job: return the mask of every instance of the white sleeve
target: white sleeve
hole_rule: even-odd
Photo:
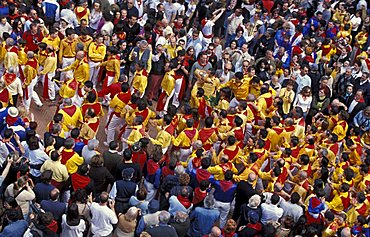
[[[113,185],[113,186],[109,194],[109,198],[113,200],[114,200],[117,194],[116,183],[116,181]]]

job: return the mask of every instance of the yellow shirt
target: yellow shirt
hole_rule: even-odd
[[[74,14],[75,12],[79,25],[81,21],[81,19],[85,19],[87,22],[88,24],[90,13],[90,9],[86,7],[86,8],[82,6],[77,6],[74,11]]]
[[[80,132],[80,136],[82,139],[89,140],[94,139],[98,130],[98,127],[96,131],[89,126],[89,124],[92,124],[99,123],[99,119],[96,117],[93,118],[89,118],[88,121],[84,121],[86,122],[82,124]]]
[[[235,81],[237,80],[233,79],[224,84],[222,87],[230,87],[230,88],[234,94],[237,100],[246,100],[249,93],[249,84],[247,80],[243,79],[242,78],[241,82],[237,82]]]
[[[342,141],[346,136],[347,130],[348,130],[348,126],[347,122],[342,120],[343,121],[338,121],[336,126],[334,127],[333,132],[335,134],[338,136],[338,141]]]
[[[152,65],[152,54],[150,51],[149,56],[147,63],[147,67],[146,70],[148,74],[150,73]],[[139,49],[139,54],[138,56],[140,60],[142,56],[144,52],[144,50],[142,53]],[[132,50],[129,56],[130,61],[133,57],[132,57],[134,50]]]
[[[295,96],[295,92],[293,90],[289,91],[288,92],[287,88],[282,88],[280,92],[279,96],[283,101],[283,110],[284,114],[288,114],[290,111],[291,105],[293,101]]]
[[[37,64],[36,62],[36,68],[33,67],[29,65],[26,65],[23,71],[25,77],[25,81],[24,82],[25,86],[28,86],[32,81],[32,80],[36,78],[39,66],[38,62]],[[37,62],[38,61],[35,58],[30,60],[35,60]]]
[[[159,145],[163,148],[166,148],[170,146],[172,139],[172,135],[165,130],[168,126],[164,128],[158,126],[157,129],[158,132],[156,138],[150,138],[153,144],[158,145]]]
[[[186,128],[175,138],[177,139],[173,139],[173,145],[178,147],[187,148],[185,149],[190,148],[191,145],[193,141],[195,141],[198,139],[199,133],[196,129],[192,128]],[[192,131],[195,130],[195,134],[191,140],[186,134],[186,131]]]
[[[224,177],[224,172],[223,168],[219,165],[214,166],[210,167],[207,170],[212,174],[214,175],[215,180],[222,180],[226,179]],[[230,170],[234,173],[232,174],[237,174],[238,172],[239,171],[235,168],[234,164],[230,163],[231,164],[231,168]]]
[[[170,60],[171,60],[177,57],[177,48],[178,50],[177,46],[173,47],[169,44],[168,44],[163,47],[167,49],[167,55],[169,56]]]
[[[45,62],[43,70],[39,73],[43,75],[50,73],[54,73],[57,68],[57,59],[55,53],[50,53],[46,59]]]
[[[69,174],[73,174],[77,172],[79,166],[83,164],[85,160],[76,153],[66,162],[66,167]]]
[[[18,63],[21,65],[25,65],[27,62],[28,61],[27,54],[24,50],[26,49],[24,48],[19,48],[18,53]]]
[[[40,65],[44,66],[45,64],[46,59],[48,56],[47,52],[44,50],[40,51],[39,51],[36,57]]]
[[[113,109],[116,113],[121,113],[121,112],[124,108],[126,105],[126,103],[120,99],[125,98],[128,103],[131,97],[131,93],[129,92],[121,92],[119,93],[113,97],[113,98],[110,102],[109,107]]]
[[[44,42],[48,45],[54,46],[53,47],[55,51],[58,51],[59,49],[60,43],[61,41],[58,35],[57,37],[53,39],[49,34],[48,36],[44,37],[42,41],[43,42]]]
[[[144,68],[143,70],[139,71],[136,71],[134,76],[132,84],[133,88],[139,91],[141,95],[143,95],[147,86],[148,80],[148,75]]]
[[[175,71],[173,70],[170,71],[165,73],[164,77],[161,83],[161,85],[162,89],[166,92],[167,96],[170,96],[175,87]]]
[[[78,40],[74,39],[71,41],[70,41],[66,38],[62,40],[60,44],[59,55],[58,59],[60,63],[61,61],[62,63],[63,57],[70,58],[74,58],[76,55],[76,47],[77,41]]]
[[[67,106],[64,108],[60,109],[58,113],[61,113],[63,116],[63,121],[62,126],[64,131],[68,131],[70,130],[68,127],[68,126],[77,127],[78,124],[83,121],[83,117],[80,108],[74,105],[70,105],[72,106]]]
[[[120,75],[120,61],[115,57],[117,56],[113,55],[106,61],[101,63],[100,66],[102,66],[106,67],[107,73],[111,75],[114,74],[114,83],[118,82]],[[113,74],[110,74],[111,73]]]
[[[271,116],[271,112],[273,112],[273,99],[271,94],[269,93],[262,94],[264,95],[259,96],[257,104],[258,104],[258,110],[260,113],[261,118],[264,119],[267,117]],[[270,101],[269,103],[266,101]]]
[[[93,42],[89,45],[88,50],[88,54],[89,60],[93,61],[94,62],[101,62],[104,60],[106,52],[106,47],[103,43],[99,44],[95,43],[97,42]]]
[[[6,52],[4,59],[4,66],[6,70],[7,68],[7,71],[10,67],[17,68],[18,68],[18,54],[17,54],[13,52]]]
[[[46,160],[42,166],[41,165],[40,171],[43,172],[46,170],[51,170],[53,173],[51,178],[57,182],[62,182],[66,181],[69,177],[67,169],[65,165],[61,164],[61,162],[59,161]]]
[[[93,38],[91,36],[87,35],[85,40],[84,38],[83,40],[82,36],[80,36],[77,38],[77,42],[80,43],[82,43],[84,46],[84,52],[86,53],[88,52],[88,48],[91,42],[93,42]]]
[[[60,87],[59,94],[62,98],[72,98],[76,93],[76,91],[78,86],[76,80],[73,78],[64,82],[62,86]]]
[[[82,59],[84,60],[77,60],[74,62],[69,66],[63,69],[62,70],[62,71],[66,71],[73,70],[73,75],[74,77],[80,84],[81,85],[88,80],[89,80],[90,73],[89,68],[90,68],[86,59]]]
[[[134,126],[133,125],[132,130],[128,138],[127,139],[127,143],[128,145],[132,145],[137,142],[143,137],[140,131],[140,129],[143,129],[143,125],[137,125],[139,126]]]

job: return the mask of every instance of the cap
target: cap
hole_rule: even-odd
[[[318,65],[315,63],[314,63],[310,64],[311,71],[312,70],[318,70]]]
[[[158,211],[159,209],[159,204],[158,200],[153,199],[149,202],[148,207],[148,209],[150,213],[154,213]]]
[[[324,208],[324,204],[321,203],[321,200],[316,197],[312,197],[309,201],[308,211],[311,213],[316,214],[320,213],[325,207]]]
[[[17,117],[18,115],[18,109],[15,107],[10,107],[8,110],[8,112],[9,116],[13,117]]]

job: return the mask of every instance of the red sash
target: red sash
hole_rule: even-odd
[[[214,144],[210,144],[208,141],[208,139],[218,130],[215,128],[204,128],[199,131],[199,140],[201,140],[204,148],[205,145],[211,145],[211,146]]]
[[[233,160],[235,157],[239,152],[239,148],[237,145],[235,150],[230,150],[226,148],[223,150],[223,153],[227,155],[228,155],[228,157],[229,161]]]
[[[74,105],[73,105],[66,107],[62,108],[62,109],[68,116],[72,117],[76,111],[77,109],[78,108]]]
[[[270,98],[264,98],[267,106],[267,108],[269,108],[273,105],[273,101],[272,97],[268,97]]]
[[[87,8],[85,8],[81,7],[76,7],[75,12],[76,16],[80,19],[86,15],[87,13]],[[79,8],[81,9],[82,8],[83,10],[79,12],[79,10],[78,12]]]
[[[62,159],[61,157],[61,162],[64,166],[68,160],[75,154],[75,151],[71,150],[73,151],[66,151],[64,148],[63,151],[61,153]]]
[[[194,127],[192,130],[184,130],[185,135],[189,138],[190,141],[193,141],[194,136],[195,138],[196,132],[197,131]]]

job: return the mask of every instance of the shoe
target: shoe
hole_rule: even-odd
[[[103,144],[104,146],[109,147],[109,146],[108,142],[104,141]]]
[[[43,104],[39,105],[36,105],[37,108],[42,108],[43,106]]]

